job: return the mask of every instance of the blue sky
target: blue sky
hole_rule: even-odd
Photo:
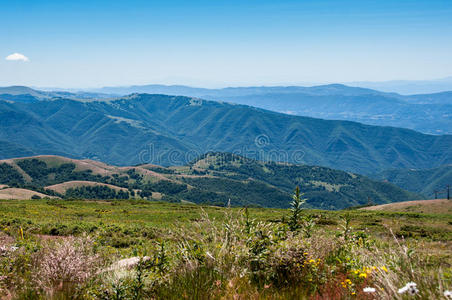
[[[16,0],[0,2],[0,86],[16,84],[53,87],[90,87],[155,83],[196,85],[209,87],[255,85],[295,84],[358,81],[381,81],[399,79],[432,79],[452,76],[452,1],[364,1],[265,1],[224,1],[220,0],[202,1],[146,1],[142,0],[114,1],[79,0],[75,1]],[[24,54],[29,60],[7,60],[6,57],[15,53]]]

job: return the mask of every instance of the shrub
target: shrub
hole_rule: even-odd
[[[79,286],[95,275],[102,266],[99,255],[95,254],[93,250],[93,239],[86,237],[77,238],[73,237],[67,237],[52,244],[50,243],[40,250],[36,256],[36,263],[34,275],[34,282],[49,295],[54,295],[56,292],[64,295],[75,295]]]

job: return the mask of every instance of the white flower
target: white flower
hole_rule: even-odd
[[[447,290],[443,292],[445,293],[444,294],[445,298],[450,299],[452,299],[452,291]]]
[[[377,290],[375,288],[369,287],[365,287],[363,290],[364,293],[373,293]]]
[[[408,282],[404,287],[399,289],[398,292],[400,294],[408,293],[410,295],[414,295],[418,293],[420,291],[417,288],[417,284],[413,282]]]

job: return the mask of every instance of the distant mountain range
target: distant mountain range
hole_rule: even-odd
[[[287,208],[296,185],[302,186],[303,197],[307,199],[307,207],[327,209],[339,209],[371,203],[379,204],[417,199],[421,196],[403,190],[389,183],[373,181],[361,175],[326,168],[303,165],[280,164],[272,162],[261,162],[226,153],[208,153],[194,160],[187,165],[168,168],[148,164],[132,167],[117,167],[90,160],[77,160],[56,156],[41,156],[0,161],[0,196],[14,198],[17,193],[31,197],[44,197],[48,195],[54,197],[96,199],[114,199],[143,198],[176,202],[185,201],[208,204],[274,207]]]
[[[352,87],[336,84],[322,86],[304,87],[297,86],[281,87],[246,87],[215,89],[196,88],[184,86],[149,85],[124,87],[107,87],[94,90],[77,92],[51,91],[41,91],[19,86],[4,88],[0,88],[0,99],[18,102],[31,102],[45,99],[62,98],[83,101],[106,100],[134,93],[141,93],[175,95],[179,95],[217,101],[224,101],[252,106],[289,114],[336,120],[349,120],[372,125],[402,127],[430,134],[452,134],[452,92],[446,92],[405,96],[394,93],[388,93],[364,88]]]
[[[407,128],[430,134],[452,134],[452,92],[444,92],[432,94],[423,94],[404,96],[391,92],[382,92],[365,88],[353,87],[337,84],[308,87],[291,86],[287,87],[247,87],[216,89],[193,88],[184,86],[174,86],[152,85],[103,88],[94,91],[100,93],[122,95],[139,93],[178,95],[243,104],[285,113],[327,119],[346,120],[359,122],[372,125],[391,126]],[[450,85],[452,91],[452,79]]]
[[[389,127],[370,126],[348,121],[332,121],[282,114],[252,107],[202,100],[197,98],[160,95],[136,94],[114,100],[90,101],[78,101],[63,99],[44,100],[27,103],[0,100],[0,157],[5,158],[43,154],[52,154],[80,158],[89,158],[117,165],[133,165],[147,162],[163,165],[181,165],[209,151],[231,152],[260,160],[317,165],[365,174],[373,174],[389,169],[430,168],[452,163],[452,135],[435,136],[422,134],[411,130]]]
[[[7,87],[0,87],[0,100],[19,102],[27,103],[61,98],[68,99],[83,101],[87,101],[95,99],[107,99],[115,97],[109,94],[96,93],[92,92],[78,92],[54,91],[45,91],[34,89],[24,86],[11,86]]]
[[[452,90],[452,77],[443,78],[434,80],[397,80],[377,82],[352,82],[346,84],[356,86],[374,89],[387,92],[394,92],[406,95],[417,94],[422,94],[437,93]]]

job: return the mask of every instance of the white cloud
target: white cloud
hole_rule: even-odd
[[[18,53],[14,53],[9,55],[5,58],[5,59],[9,61],[22,61],[26,62],[29,61],[28,57],[25,56],[25,55]]]

